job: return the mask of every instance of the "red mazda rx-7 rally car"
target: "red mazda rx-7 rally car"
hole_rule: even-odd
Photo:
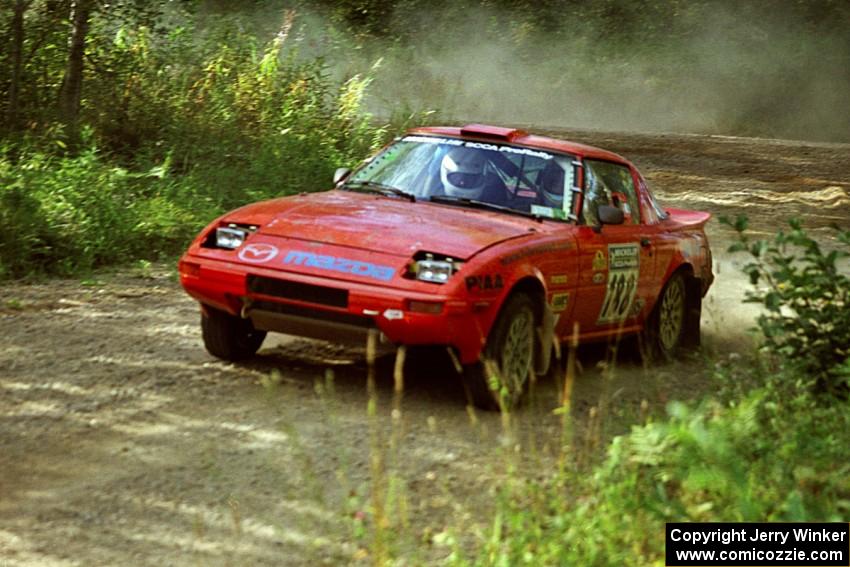
[[[196,239],[178,264],[182,286],[201,303],[201,327],[206,350],[218,357],[232,361],[254,355],[268,331],[332,340],[363,339],[371,333],[382,342],[397,345],[444,345],[453,353],[476,404],[487,407],[517,402],[531,373],[547,373],[554,343],[570,340],[576,328],[580,342],[641,333],[645,344],[660,357],[672,357],[681,346],[698,343],[701,301],[713,279],[709,247],[703,228],[710,214],[660,207],[636,167],[619,155],[589,146],[533,135],[520,130],[473,124],[463,127],[430,127],[410,130],[353,171],[338,169],[333,190],[274,199],[242,207],[212,222]]]

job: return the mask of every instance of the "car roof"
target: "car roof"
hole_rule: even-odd
[[[408,131],[409,134],[417,134],[434,135],[488,142],[506,143],[540,149],[570,154],[586,158],[618,162],[632,166],[629,160],[613,152],[581,143],[531,134],[523,130],[507,128],[482,124],[470,124],[460,127],[435,126],[414,128]]]

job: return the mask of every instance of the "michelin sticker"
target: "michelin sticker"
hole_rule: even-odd
[[[609,244],[608,249],[609,265],[608,280],[605,297],[603,302],[598,321],[599,324],[621,322],[629,316],[634,301],[638,283],[639,273],[639,250],[637,244]]]

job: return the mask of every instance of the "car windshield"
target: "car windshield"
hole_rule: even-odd
[[[468,206],[528,214],[555,219],[573,219],[573,200],[576,175],[576,160],[572,156],[512,145],[419,135],[408,135],[388,147],[352,174],[344,184],[345,189],[366,190],[398,195],[399,191],[418,199],[453,205]]]

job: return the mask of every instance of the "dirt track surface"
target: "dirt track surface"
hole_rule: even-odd
[[[488,519],[492,487],[511,462],[542,472],[555,462],[563,423],[552,411],[557,401],[558,379],[541,382],[533,401],[517,413],[509,430],[498,415],[467,412],[463,390],[449,362],[429,351],[410,357],[405,367],[403,400],[393,400],[394,358],[380,358],[374,370],[378,405],[373,418],[368,414],[367,365],[362,351],[283,337],[267,343],[255,361],[235,366],[207,356],[200,342],[197,306],[180,290],[168,266],[147,273],[103,274],[90,281],[53,281],[32,285],[13,283],[0,286],[0,565],[306,565],[369,562],[370,493],[389,494],[389,519],[395,542],[413,563],[437,560],[449,553],[438,534],[447,526],[466,526],[470,534]],[[665,204],[728,214],[748,213],[756,229],[774,229],[787,216],[799,216],[826,240],[829,223],[850,224],[850,145],[709,137],[569,132],[564,135],[611,149],[635,161]],[[698,359],[648,370],[626,360],[608,379],[599,371],[600,349],[584,349],[569,426],[574,430],[579,459],[598,452],[603,439],[662,409],[667,401],[695,395],[709,387],[705,363]],[[743,280],[724,258],[707,304],[703,330],[705,348],[722,359],[732,354],[753,314],[740,308]],[[718,258],[728,234],[713,222],[709,231]]]

